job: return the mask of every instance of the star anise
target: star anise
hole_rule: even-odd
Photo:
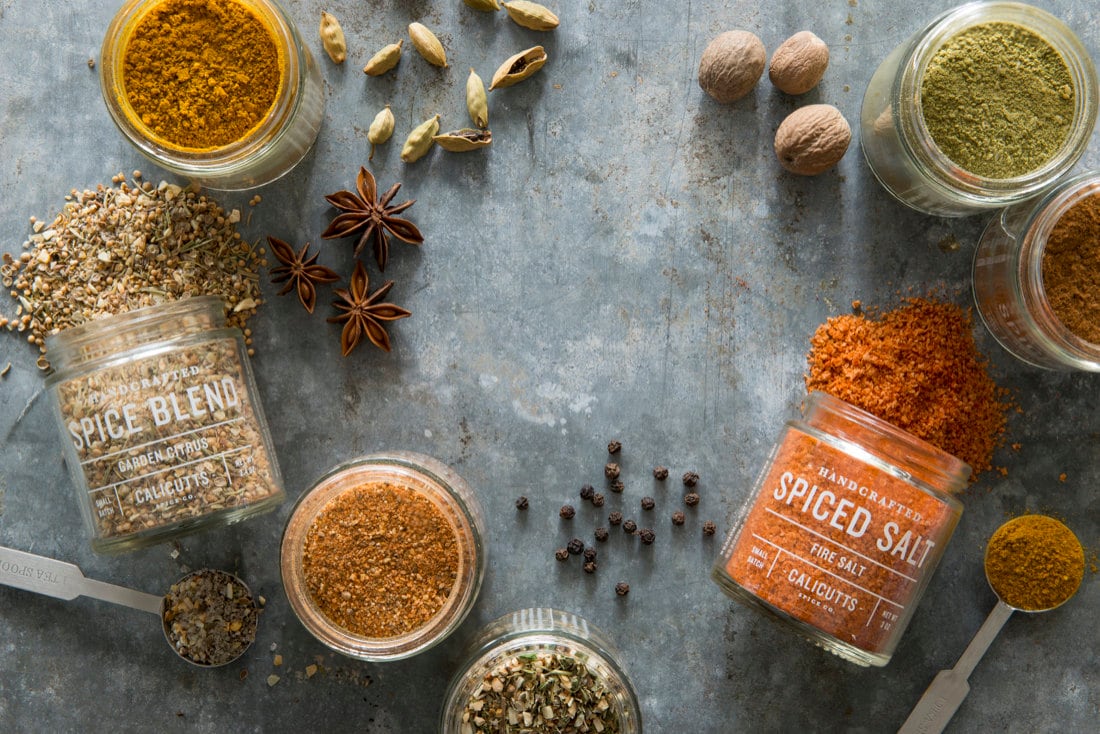
[[[389,255],[389,241],[386,231],[405,242],[418,245],[423,243],[423,236],[416,226],[406,220],[395,216],[413,205],[416,200],[410,200],[398,205],[390,206],[391,201],[402,185],[396,182],[387,192],[377,199],[377,187],[375,178],[365,167],[361,167],[356,182],[357,193],[345,190],[324,196],[328,202],[342,211],[321,235],[325,239],[335,239],[361,233],[354,249],[354,256],[358,257],[368,241],[372,243],[374,254],[380,270],[384,271]]]
[[[329,322],[344,324],[341,339],[342,352],[345,357],[366,337],[375,345],[388,352],[391,348],[390,339],[381,322],[395,320],[411,316],[411,312],[394,304],[381,302],[393,285],[393,281],[389,281],[368,297],[369,279],[362,262],[357,260],[355,270],[352,276],[349,289],[336,289],[335,294],[340,298],[333,305],[343,313],[337,316],[328,318]]]
[[[271,282],[276,284],[286,282],[277,295],[284,295],[292,289],[296,290],[301,303],[309,313],[313,313],[316,301],[316,283],[332,283],[339,280],[339,275],[326,266],[316,264],[318,255],[308,256],[309,243],[305,244],[297,254],[288,243],[268,235],[268,240],[273,253],[282,265],[270,269]]]

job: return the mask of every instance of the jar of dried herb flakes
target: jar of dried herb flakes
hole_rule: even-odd
[[[971,470],[964,462],[866,412],[824,393],[816,392],[806,397],[803,420],[789,421],[712,568],[712,579],[731,597],[763,613],[825,649],[859,665],[883,666],[889,661],[961,517],[962,505],[953,495],[965,487]]]
[[[862,103],[861,142],[869,166],[882,185],[899,201],[917,210],[943,216],[962,216],[986,209],[1001,208],[1038,195],[1069,170],[1085,151],[1097,118],[1097,75],[1091,58],[1075,34],[1059,20],[1045,11],[1021,3],[980,1],[962,5],[943,14],[889,54],[871,77]]]
[[[127,0],[113,18],[102,44],[100,67],[101,92],[109,112],[124,136],[143,154],[164,168],[214,189],[238,190],[260,186],[287,173],[307,154],[317,136],[323,112],[320,70],[285,11],[274,0]]]
[[[562,721],[572,721],[570,731],[612,734],[638,734],[643,730],[637,697],[613,647],[604,634],[578,615],[549,608],[530,608],[511,613],[487,625],[473,642],[465,662],[452,679],[444,701],[440,730],[444,734],[493,734],[497,732],[514,731],[548,734],[564,731]]]
[[[1100,371],[1100,288],[1096,276],[1100,253],[1100,171],[1091,171],[1066,180],[1041,199],[1006,209],[991,221],[983,233],[975,253],[973,267],[973,291],[978,312],[990,332],[1004,348],[1023,361],[1036,366],[1058,370]]]
[[[95,551],[117,553],[151,545],[194,532],[229,524],[272,509],[284,500],[282,481],[240,330],[226,327],[224,304],[218,297],[202,296],[148,307],[86,323],[47,337],[46,345],[54,371],[46,378],[46,388],[52,398],[63,439],[65,455]]]
[[[284,588],[293,610],[308,631],[324,644],[345,655],[371,661],[397,660],[422,652],[444,639],[463,621],[476,600],[486,569],[485,527],[481,507],[469,486],[451,469],[433,458],[409,452],[392,452],[365,456],[333,468],[299,498],[289,517],[282,540],[280,562]]]

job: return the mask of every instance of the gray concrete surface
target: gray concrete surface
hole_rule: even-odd
[[[979,563],[985,539],[1004,518],[1026,508],[1061,515],[1093,550],[1100,542],[1100,423],[1095,376],[1039,372],[1015,362],[978,326],[978,341],[1021,406],[997,462],[1008,475],[988,474],[966,492],[964,518],[891,665],[860,670],[789,635],[723,596],[707,575],[722,537],[703,542],[697,525],[711,517],[725,534],[781,424],[796,414],[809,335],[828,316],[846,312],[852,299],[888,306],[901,294],[939,288],[961,304],[969,303],[969,260],[986,216],[943,221],[905,210],[875,185],[856,141],[836,170],[811,180],[782,173],[771,151],[773,132],[784,115],[802,102],[831,102],[856,122],[865,83],[884,54],[952,2],[932,1],[557,0],[561,29],[538,35],[450,0],[378,3],[339,1],[324,6],[343,21],[352,51],[341,69],[323,59],[327,106],[317,148],[290,176],[265,188],[244,234],[317,242],[332,213],[321,195],[348,186],[367,153],[366,128],[381,105],[392,103],[399,131],[372,164],[382,186],[401,179],[426,242],[420,251],[396,244],[386,276],[396,281],[391,298],[415,314],[393,327],[393,354],[363,348],[341,359],[337,328],[273,293],[255,321],[256,371],[291,497],[336,462],[383,447],[422,451],[453,465],[479,492],[489,517],[491,562],[481,597],[467,622],[444,645],[411,660],[385,665],[363,664],[325,651],[292,616],[280,585],[276,552],[289,505],[261,519],[184,540],[175,559],[166,545],[111,559],[90,552],[31,348],[4,334],[0,362],[14,365],[0,385],[0,543],[77,563],[91,576],[158,593],[190,567],[234,569],[269,600],[256,645],[238,664],[216,671],[194,670],[171,655],[153,619],[88,600],[64,603],[0,587],[0,729],[7,731],[434,731],[444,690],[469,640],[486,621],[523,606],[551,605],[580,613],[611,634],[639,694],[647,732],[893,731],[939,669],[951,666],[994,603]],[[0,250],[17,252],[31,215],[53,217],[66,193],[136,168],[161,179],[116,133],[101,102],[97,77],[87,66],[117,3],[0,1]],[[1096,626],[1100,587],[1090,572],[1077,598],[1053,614],[1013,617],[971,679],[973,688],[951,731],[1090,732],[1100,718],[1100,670]],[[802,99],[790,99],[763,82],[749,98],[725,108],[708,101],[694,82],[698,58],[709,37],[736,26],[757,32],[770,50],[794,31],[810,28],[831,45],[832,62],[822,86]],[[555,509],[600,475],[609,438],[622,440],[627,505],[654,491],[658,542],[645,552],[610,542],[593,577],[554,563],[552,550],[569,536]],[[488,80],[500,59],[539,42],[552,58],[539,77],[491,96],[492,149],[482,154],[435,154],[411,167],[399,162],[399,141],[413,123],[439,112],[447,129],[467,125],[461,89],[471,64]],[[453,61],[441,72],[409,52],[390,76],[368,80],[358,69],[416,18],[438,31]],[[702,503],[685,529],[669,527],[676,486],[653,490],[647,471],[656,462],[701,473]],[[1044,0],[1097,54],[1100,33],[1087,0]],[[286,2],[315,52],[318,3]],[[323,243],[321,259],[343,273],[352,269],[347,243]],[[518,520],[511,503],[520,492],[531,497],[531,510]],[[320,657],[326,673],[305,680],[303,669]],[[594,528],[593,510],[584,509],[573,527]],[[1095,140],[1080,167],[1100,166]],[[250,193],[218,197],[245,210]],[[633,586],[626,600],[611,591],[619,579]]]

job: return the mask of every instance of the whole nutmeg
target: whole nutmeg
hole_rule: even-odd
[[[808,31],[802,31],[785,40],[775,51],[769,65],[769,78],[776,87],[787,94],[796,95],[803,94],[811,90],[821,81],[829,62],[829,51],[827,45],[813,33]]]
[[[699,66],[698,81],[701,88],[717,101],[724,104],[733,102],[747,95],[753,88],[763,73],[766,57],[765,47],[759,38],[749,31],[735,30],[722,33],[711,41],[703,52]]]
[[[799,175],[817,175],[829,169],[842,159],[852,138],[850,126],[839,110],[832,105],[814,104],[797,109],[782,122],[776,132],[774,148],[780,163],[786,170]]]

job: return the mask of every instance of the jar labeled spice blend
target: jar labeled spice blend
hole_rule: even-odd
[[[1004,211],[986,227],[975,253],[973,271],[973,289],[977,310],[988,329],[1006,350],[1029,364],[1050,369],[1100,371],[1100,281],[1096,278],[1100,262],[1100,172],[1092,171],[1065,181],[1036,203],[1022,204]]]
[[[289,17],[274,0],[128,0],[114,17],[103,42],[100,69],[101,90],[109,112],[122,133],[145,155],[164,168],[215,189],[244,189],[259,186],[285,174],[305,156],[317,136],[323,111],[320,71]]]
[[[462,622],[476,600],[485,571],[484,523],[479,503],[467,484],[451,469],[430,457],[407,452],[369,455],[334,468],[301,496],[288,519],[281,546],[281,568],[284,587],[295,614],[315,637],[334,650],[363,660],[382,661],[408,657],[438,644]]]
[[[870,168],[882,185],[901,202],[920,211],[943,216],[962,216],[986,209],[999,208],[1036,196],[1069,171],[1086,149],[1097,118],[1097,77],[1091,58],[1075,34],[1051,14],[1023,3],[979,1],[963,5],[945,13],[889,54],[876,71],[865,93],[861,115],[861,143]]]
[[[826,394],[815,392],[806,397],[803,419],[789,422],[713,568],[712,577],[729,596],[764,612],[828,650],[857,664],[881,666],[887,664],[960,518],[963,506],[951,495],[964,487],[971,471],[965,463],[874,416]]]
[[[55,370],[45,381],[56,411],[65,446],[65,455],[96,552],[121,552],[161,542],[183,534],[230,523],[275,508],[284,498],[282,482],[240,330],[226,327],[222,300],[205,296],[144,308],[73,327],[46,338],[47,350]]]

